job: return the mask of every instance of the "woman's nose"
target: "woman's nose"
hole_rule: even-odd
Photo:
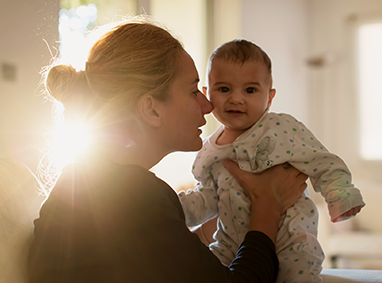
[[[202,111],[203,115],[205,115],[211,113],[213,109],[213,106],[211,102],[202,94],[203,95],[198,95],[199,99],[199,103],[201,106]]]

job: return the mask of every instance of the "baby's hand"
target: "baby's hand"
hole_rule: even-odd
[[[332,220],[333,223],[354,217],[355,215],[361,211],[362,207],[363,206],[357,206],[344,213],[336,218]]]

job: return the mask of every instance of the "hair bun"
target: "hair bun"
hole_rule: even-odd
[[[51,96],[60,102],[64,104],[66,98],[70,96],[84,72],[83,71],[77,72],[76,69],[69,65],[58,65],[51,67],[47,74],[45,82],[46,88]]]

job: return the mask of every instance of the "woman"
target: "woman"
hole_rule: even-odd
[[[31,283],[53,282],[273,282],[276,278],[278,264],[274,249],[274,243],[280,218],[284,211],[296,201],[306,187],[306,176],[291,168],[276,167],[263,174],[255,176],[240,170],[235,163],[226,161],[227,168],[240,182],[254,204],[248,234],[232,265],[228,268],[221,265],[219,261],[185,225],[184,215],[176,193],[165,183],[148,170],[168,154],[175,151],[195,151],[200,149],[202,144],[200,127],[205,124],[204,116],[212,110],[212,106],[197,88],[199,78],[193,62],[180,43],[170,33],[146,20],[125,21],[110,29],[93,45],[89,53],[85,72],[76,72],[72,67],[59,65],[52,67],[46,77],[46,86],[49,94],[65,106],[65,118],[68,123],[77,126],[83,122],[92,129],[92,150],[77,157],[77,161],[65,168],[40,211],[40,217],[35,222],[35,238],[31,247],[29,263]]]

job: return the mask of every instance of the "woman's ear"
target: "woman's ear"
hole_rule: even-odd
[[[161,125],[161,117],[159,109],[159,102],[155,98],[150,95],[144,95],[139,99],[138,106],[138,110],[140,117],[142,121],[143,122],[153,127],[157,127]]]

